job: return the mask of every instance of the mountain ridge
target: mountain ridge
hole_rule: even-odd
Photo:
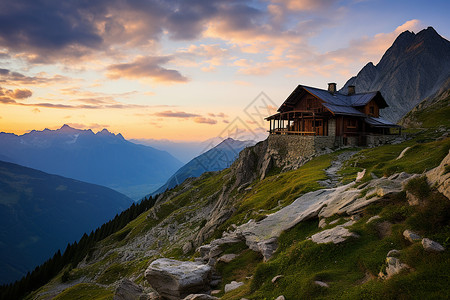
[[[197,177],[206,172],[219,171],[230,166],[238,156],[241,150],[248,146],[254,145],[255,141],[245,141],[235,140],[231,138],[227,138],[214,147],[194,158],[179,169],[168,179],[166,183],[150,194],[154,196],[174,187],[180,184],[189,177]]]
[[[443,84],[450,76],[450,42],[439,35],[432,26],[415,34],[409,31],[405,31],[399,35],[391,46],[384,54],[377,66],[370,62],[363,67],[357,75],[349,79],[340,91],[346,93],[349,85],[355,85],[357,92],[365,92],[379,90],[382,94],[389,106],[381,112],[382,116],[391,121],[396,122],[421,101],[425,98],[431,96],[439,90]]]
[[[61,128],[54,130],[45,129],[41,131],[34,130],[28,133],[21,135],[5,133],[0,133],[0,155],[8,161],[47,172],[109,187],[131,196],[135,200],[141,199],[151,189],[161,185],[183,164],[167,152],[158,150],[148,146],[134,144],[124,139],[122,135],[111,133],[106,129],[95,133],[91,129],[82,130],[73,128],[65,124]]]
[[[8,162],[0,161],[0,255],[2,259],[0,263],[0,279],[2,283],[21,277],[59,249],[63,249],[68,242],[72,242],[84,233],[94,229],[130,206],[134,202],[124,195],[105,187],[47,173]]]

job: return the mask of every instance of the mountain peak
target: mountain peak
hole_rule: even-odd
[[[102,130],[96,133],[96,135],[103,136],[114,136],[116,135],[110,132],[105,128],[102,129]]]
[[[369,63],[354,77],[350,78],[345,85],[356,85],[357,92],[380,91],[389,106],[380,113],[386,119],[395,122],[408,112],[422,100],[436,92],[443,84],[450,74],[450,42],[438,34],[432,26],[415,33],[408,31],[402,32],[382,57],[379,63],[375,66]]]
[[[78,129],[76,129],[66,124],[65,124],[60,128],[55,131],[57,131],[67,133],[72,133],[78,131]]]

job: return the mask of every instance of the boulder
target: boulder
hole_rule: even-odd
[[[325,228],[323,227],[327,226],[326,220],[327,219],[323,218],[321,219],[320,220],[318,226],[320,228]]]
[[[152,292],[148,294],[148,300],[163,300],[161,296],[157,293],[156,292]],[[141,300],[140,298],[139,300]]]
[[[356,182],[360,182],[363,178],[366,172],[366,169],[362,169],[364,170],[360,172],[357,172],[357,176],[355,180]]]
[[[218,262],[221,262],[228,263],[235,259],[238,256],[235,254],[226,254],[219,257]]]
[[[276,250],[278,246],[278,242],[276,237],[272,237],[272,238],[262,241],[257,244],[258,250],[263,256],[265,261],[269,260],[272,256],[273,254]]]
[[[449,199],[450,199],[450,173],[448,170],[450,163],[450,150],[447,155],[442,161],[439,166],[431,170],[426,173],[427,179],[430,186],[436,186],[439,192],[441,193]]]
[[[219,299],[219,298],[206,294],[191,294],[187,296],[182,300],[214,300]]]
[[[203,293],[210,291],[211,266],[188,261],[181,261],[165,258],[161,258],[152,262],[145,272],[145,277],[149,284],[162,296],[168,299],[174,299],[172,300],[183,298],[190,294]]]
[[[333,225],[339,222],[340,221],[340,217],[339,219],[336,219],[330,222],[329,225]]]
[[[285,297],[283,295],[281,295],[279,296],[274,300],[285,300]]]
[[[396,159],[397,160],[402,159],[405,154],[411,147],[406,147],[400,154]]]
[[[407,264],[401,263],[401,262],[398,258],[392,257],[387,257],[386,260],[386,274],[385,274],[381,272],[379,276],[383,279],[388,279],[394,275],[398,274],[402,271],[410,268]]]
[[[318,244],[327,243],[331,242],[335,244],[340,243],[346,240],[347,238],[352,237],[360,237],[356,234],[351,232],[346,228],[342,225],[339,225],[335,227],[327,230],[322,231],[313,235],[312,235],[310,239],[314,242]]]
[[[274,277],[273,277],[271,281],[272,283],[276,283],[280,278],[285,277],[282,275],[278,275]]]
[[[315,284],[320,286],[322,287],[329,288],[329,285],[326,283],[322,281],[314,281]]]
[[[143,292],[143,288],[126,278],[125,278],[120,281],[120,282],[115,291],[115,293],[113,299],[116,300],[132,300],[141,299],[148,299],[148,296]]]
[[[408,191],[406,191],[406,196],[408,203],[410,206],[414,206],[419,205],[421,201],[420,198],[413,194]]]
[[[373,221],[382,218],[378,215],[374,215],[376,216],[372,216],[372,217],[368,219],[366,223],[369,223]]]
[[[225,285],[224,289],[225,293],[227,293],[240,287],[245,284],[243,282],[239,282],[233,281],[230,283]]]
[[[420,241],[422,239],[421,236],[420,236],[414,232],[409,230],[405,230],[403,233],[403,235],[405,238],[406,239],[412,243],[417,242],[415,241]]]
[[[392,249],[394,250],[390,250],[387,254],[387,257],[395,257],[399,255],[400,253],[400,251],[395,249]]]
[[[375,179],[356,187],[356,183],[352,183],[334,188],[319,190],[307,193],[299,197],[291,204],[287,206],[259,221],[250,221],[245,224],[239,226],[234,233],[236,237],[243,237],[251,250],[261,252],[266,260],[271,258],[277,247],[276,241],[281,233],[293,227],[300,222],[315,217],[326,218],[336,214],[344,215],[342,214],[352,215],[361,211],[362,208],[391,194],[397,193],[403,191],[403,184],[412,176],[406,173],[399,173],[386,178]],[[357,236],[344,228],[337,226],[336,233],[342,233],[341,238],[345,236]],[[368,189],[367,193],[360,193],[364,189]]]
[[[434,241],[427,238],[423,238],[425,239],[422,239],[422,245],[425,251],[432,252],[441,252],[445,250],[445,248],[440,244]]]

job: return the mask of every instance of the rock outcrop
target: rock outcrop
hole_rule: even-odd
[[[430,186],[436,186],[439,192],[440,192],[450,200],[450,150],[449,153],[442,161],[439,166],[433,169],[426,173],[427,179]]]
[[[326,243],[330,243],[331,242],[335,244],[340,243],[346,240],[350,237],[354,237],[356,238],[360,237],[356,234],[349,231],[346,227],[350,226],[355,222],[351,221],[350,221],[346,223],[327,230],[322,231],[313,235],[312,235],[310,239],[314,242],[318,244]]]
[[[422,239],[422,245],[425,251],[432,252],[441,252],[445,250],[445,248],[440,244],[434,241],[427,238],[423,238],[425,239]]]
[[[149,296],[145,294],[143,288],[126,278],[124,278],[119,284],[116,289],[114,295],[113,300],[134,300],[138,299],[142,300],[149,299]]]
[[[402,263],[398,258],[388,256],[386,259],[386,266],[385,273],[381,272],[380,271],[379,277],[383,279],[388,279],[404,270],[408,270],[410,267],[406,264]]]
[[[182,300],[214,300],[219,299],[219,298],[206,294],[191,294],[187,296]]]
[[[387,178],[382,178],[374,179],[367,183],[362,184],[358,186],[354,182],[347,185],[329,189],[325,189],[319,190],[305,194],[298,198],[291,204],[272,214],[260,221],[251,221],[238,227],[234,233],[236,237],[240,236],[244,237],[247,245],[251,249],[262,253],[265,260],[270,259],[277,247],[277,239],[282,232],[291,228],[300,222],[315,217],[329,217],[335,214],[344,214],[351,215],[356,213],[366,206],[385,197],[395,193],[401,192],[405,183],[411,178],[411,175],[404,173],[395,174]]]
[[[207,265],[186,261],[181,261],[165,258],[161,258],[152,262],[145,272],[145,277],[149,284],[162,296],[168,299],[175,300],[181,299],[191,294],[206,293],[210,291],[211,267]]]
[[[245,284],[243,282],[231,281],[230,283],[225,285],[224,289],[225,293],[227,293],[240,287]]]
[[[410,242],[413,243],[422,239],[422,237],[416,233],[410,230],[405,230],[403,233],[404,238]]]

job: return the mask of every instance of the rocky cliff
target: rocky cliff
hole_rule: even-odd
[[[381,91],[389,106],[382,111],[382,116],[392,121],[396,122],[426,97],[434,95],[450,77],[450,42],[439,35],[431,26],[415,34],[414,32],[406,31],[399,35],[393,44],[386,52],[376,66],[370,61],[358,74],[347,81],[341,92],[346,93],[349,85],[355,85],[357,93],[377,90]]]

